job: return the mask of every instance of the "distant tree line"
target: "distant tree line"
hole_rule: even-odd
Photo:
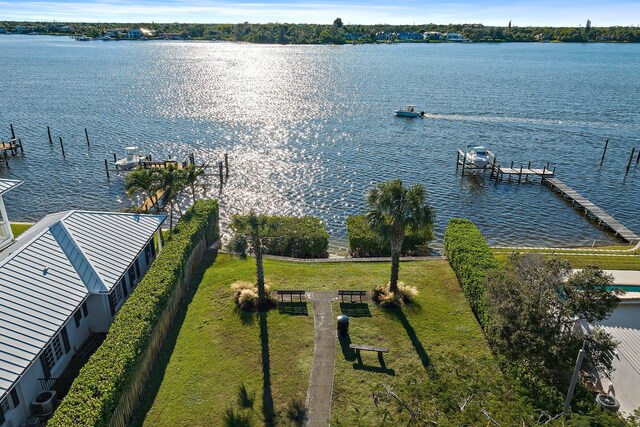
[[[376,41],[376,34],[382,32],[391,33],[456,32],[473,42],[523,42],[546,41],[573,42],[640,42],[640,27],[636,26],[594,27],[589,20],[584,27],[518,27],[510,23],[506,26],[486,26],[481,24],[369,25],[350,25],[337,18],[332,25],[272,23],[264,24],[252,24],[247,22],[235,24],[123,23],[80,23],[22,22],[0,21],[0,28],[7,32],[21,32],[43,34],[83,35],[98,37],[115,28],[146,28],[155,31],[159,34],[173,34],[185,39],[231,41],[274,44],[320,44],[371,43]],[[356,41],[345,40],[346,33],[359,35]]]

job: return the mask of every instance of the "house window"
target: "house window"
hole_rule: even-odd
[[[74,319],[76,328],[77,328],[81,325],[80,324],[82,317],[82,313],[81,309],[78,309],[74,314]]]
[[[155,245],[153,238],[149,243],[151,257],[154,258],[156,254]]]
[[[150,261],[150,245],[146,245],[148,246],[145,246],[145,251],[144,249],[145,257],[145,263],[148,265]]]
[[[46,365],[47,370],[49,371],[55,366],[56,360],[51,346],[47,346],[44,351],[44,361]]]
[[[131,266],[128,271],[129,281],[131,287],[133,289],[136,276],[135,278],[135,271],[133,266]]]
[[[140,272],[139,261],[137,257],[134,264],[135,265],[135,269],[136,279],[139,278],[140,278],[141,274]]]
[[[116,285],[113,289],[111,293],[109,295],[111,311],[112,315],[114,315],[118,306],[123,299],[123,295],[121,286]]]
[[[20,405],[20,401],[16,390],[17,389],[13,388],[10,394],[14,408],[18,407]]]
[[[60,342],[59,336],[55,336],[53,340],[52,345],[53,351],[55,355],[56,360],[59,360],[62,356],[63,355],[62,346]]]
[[[88,316],[88,311],[87,304],[85,301],[82,305],[82,310],[85,318],[86,317]]]

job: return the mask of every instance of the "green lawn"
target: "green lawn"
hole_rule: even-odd
[[[602,253],[599,256],[597,252],[589,254],[573,252],[557,252],[554,254],[560,258],[567,259],[573,268],[583,268],[588,265],[598,265],[601,269],[620,270],[640,270],[640,255],[633,255],[633,253],[610,254]],[[494,250],[495,257],[504,265],[512,252]],[[534,251],[526,251],[529,252],[536,252]]]
[[[420,294],[417,302],[398,310],[384,310],[370,303],[365,304],[370,317],[351,317],[351,341],[357,343],[390,347],[382,369],[375,353],[363,353],[363,365],[355,364],[346,342],[337,342],[333,410],[334,425],[387,425],[407,424],[408,411],[398,411],[398,405],[382,388],[387,385],[411,406],[422,406],[423,416],[433,420],[436,415],[443,425],[450,421],[485,425],[487,420],[479,408],[487,409],[493,417],[508,424],[514,420],[512,413],[522,414],[520,404],[512,397],[450,268],[443,259],[402,263],[400,279],[419,288]],[[253,425],[260,425],[272,406],[281,425],[290,424],[286,416],[287,407],[295,400],[305,401],[313,354],[313,313],[308,303],[308,316],[293,316],[273,310],[261,318],[250,314],[240,315],[233,307],[229,285],[237,280],[254,280],[254,260],[241,261],[222,253],[206,271],[186,311],[178,318],[176,330],[168,342],[136,420],[135,425],[161,426],[186,425],[229,425],[229,411],[233,408],[235,420],[245,415]],[[310,264],[265,260],[266,281],[275,289],[293,288],[310,290],[369,289],[388,281],[389,263],[328,263]],[[243,409],[238,395],[243,383],[254,401],[252,408]],[[268,364],[264,372],[261,364],[267,348]],[[340,303],[334,303],[334,317],[341,311]],[[459,408],[473,394],[463,413]],[[423,396],[417,401],[416,387]]]
[[[19,236],[19,235],[23,233],[33,225],[31,224],[19,224],[11,223],[11,228],[14,235],[14,238]]]

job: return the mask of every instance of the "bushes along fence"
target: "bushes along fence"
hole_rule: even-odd
[[[346,221],[350,255],[354,257],[373,257],[390,256],[390,244],[386,242],[375,232],[370,228],[365,215],[348,216]],[[429,250],[428,244],[433,238],[433,232],[431,227],[417,232],[410,230],[407,231],[402,247],[402,255],[406,256],[427,255]]]
[[[485,327],[488,319],[487,304],[485,292],[486,279],[488,272],[499,268],[499,264],[493,255],[477,227],[469,220],[461,218],[452,218],[447,226],[444,237],[444,247],[446,255],[452,268],[456,274],[472,309],[482,327]]]

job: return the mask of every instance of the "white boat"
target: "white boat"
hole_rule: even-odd
[[[147,157],[141,153],[136,153],[137,147],[126,147],[125,149],[126,157],[118,160],[115,163],[116,169],[121,170],[129,170],[141,164]]]
[[[399,109],[394,111],[394,115],[401,117],[423,117],[425,113],[424,111],[420,111],[420,112],[417,111],[415,106],[411,105],[409,105],[404,109]]]
[[[80,35],[82,36],[78,36],[74,39],[77,41],[90,41],[93,39],[84,35]]]
[[[495,158],[495,154],[491,151],[487,149],[483,146],[470,146],[471,150],[465,154],[465,160],[467,164],[473,164],[477,168],[483,169],[490,165]]]

